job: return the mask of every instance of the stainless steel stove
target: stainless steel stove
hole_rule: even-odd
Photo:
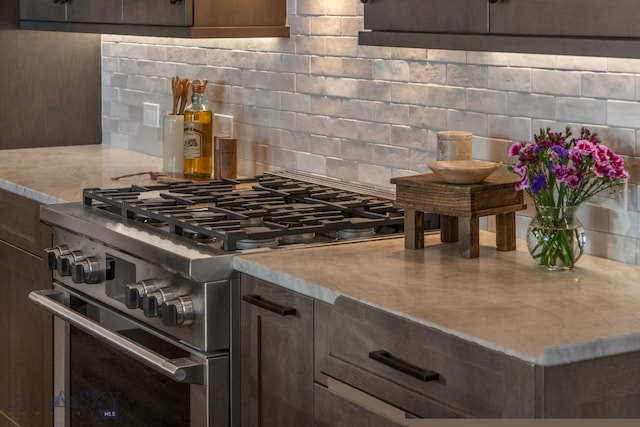
[[[99,420],[109,426],[110,417],[121,420],[121,425],[157,425],[158,418],[166,425],[239,426],[239,394],[233,385],[239,370],[239,287],[233,269],[233,256],[250,251],[278,250],[402,235],[403,212],[393,206],[393,193],[295,172],[279,172],[248,179],[160,184],[147,187],[131,186],[108,189],[84,189],[83,202],[46,206],[41,209],[41,219],[53,227],[54,246],[47,251],[48,264],[53,273],[53,289],[32,293],[29,298],[56,314],[56,388],[53,395],[66,398],[56,409],[56,425],[100,425]],[[121,397],[116,401],[78,410],[65,404],[80,393],[105,392],[107,388]],[[134,379],[127,382],[98,380],[99,373],[115,366]],[[154,403],[161,393],[169,393],[172,397],[164,415],[159,415]],[[94,350],[101,354],[118,354],[108,363],[83,360]],[[438,228],[437,216],[426,216],[425,229]],[[141,375],[150,379],[142,397],[137,392]],[[176,397],[177,383],[183,386],[180,398]],[[168,387],[160,387],[168,378]]]

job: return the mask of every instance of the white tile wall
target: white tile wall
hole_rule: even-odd
[[[631,176],[625,209],[622,194],[603,199],[606,206],[587,206],[581,215],[590,235],[590,253],[640,265],[640,200],[640,60],[357,46],[357,33],[363,26],[361,2],[354,0],[288,0],[290,39],[230,39],[188,40],[103,35],[103,143],[162,157],[161,130],[142,126],[142,102],[159,102],[163,111],[171,110],[171,76],[210,79],[207,95],[215,111],[235,116],[235,134],[239,140],[240,173],[250,176],[270,169],[291,168],[389,188],[391,177],[428,172],[426,162],[435,158],[436,131],[447,129],[472,131],[474,158],[507,161],[506,151],[513,141],[528,141],[540,127],[589,126],[618,152],[624,155]],[[523,237],[532,209],[518,217],[518,234]],[[483,221],[490,229],[494,221]]]

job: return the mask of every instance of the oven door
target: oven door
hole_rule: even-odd
[[[142,324],[64,286],[54,284],[54,289],[33,292],[28,296],[31,300],[54,314],[54,388],[51,399],[46,403],[54,408],[54,426],[81,426],[230,426],[229,357],[225,352],[205,355],[146,327]]]

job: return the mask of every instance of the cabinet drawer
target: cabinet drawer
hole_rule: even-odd
[[[339,298],[335,303],[332,321],[333,335],[329,353],[321,369],[328,375],[364,391],[420,417],[451,417],[460,416],[503,417],[505,403],[504,362],[505,356],[383,311],[345,298]]]
[[[320,385],[316,384],[314,388],[314,427],[339,427],[343,426],[354,427],[402,427],[403,424],[398,423],[340,396]]]
[[[43,257],[43,248],[51,244],[51,235],[49,227],[40,222],[39,209],[41,204],[35,201],[8,191],[0,189],[0,239],[34,254],[39,257]]]

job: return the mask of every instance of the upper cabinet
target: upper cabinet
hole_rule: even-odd
[[[289,37],[290,30],[286,23],[287,13],[285,0],[237,0],[233,1],[221,0],[20,0],[20,20],[22,29],[62,31],[148,36],[198,38],[235,37]]]
[[[364,1],[364,30],[359,35],[359,44],[370,45],[507,52],[539,53],[598,56],[640,57],[640,0],[618,0],[614,2],[604,2],[600,0],[368,0]]]

